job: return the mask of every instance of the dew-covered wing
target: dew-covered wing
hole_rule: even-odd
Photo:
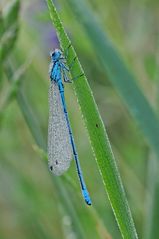
[[[60,96],[60,94],[57,83],[53,81],[52,80],[50,84],[49,95],[49,116],[48,137],[48,153],[49,167],[52,172],[56,175],[60,175],[62,174],[69,168],[71,159],[72,159],[72,149],[71,147],[69,133],[65,117],[63,110],[62,103]]]

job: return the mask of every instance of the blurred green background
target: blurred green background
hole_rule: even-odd
[[[0,59],[1,66],[0,77],[0,239],[19,238],[17,239],[64,238],[70,239],[83,238],[121,238],[114,216],[105,192],[101,177],[92,153],[87,133],[82,120],[73,90],[71,85],[65,87],[69,113],[83,171],[93,202],[93,207],[89,208],[85,205],[81,196],[79,183],[77,178],[74,161],[64,176],[59,177],[55,184],[53,176],[49,173],[46,162],[46,156],[36,144],[32,136],[28,125],[15,98],[21,91],[29,109],[31,110],[33,118],[42,132],[44,145],[47,146],[48,104],[48,91],[49,79],[48,74],[49,52],[59,46],[55,31],[51,24],[45,1],[39,0],[29,1],[21,1],[20,8],[16,7],[6,32],[1,19],[7,19],[12,1],[0,0],[0,34],[1,38]],[[76,50],[87,77],[106,128],[117,162],[128,200],[134,219],[139,238],[159,238],[159,224],[158,161],[157,157],[149,146],[146,139],[125,104],[105,73],[98,59],[96,52],[82,26],[81,19],[77,19],[69,4],[65,0],[54,1],[66,30]],[[105,0],[85,0],[93,13],[97,18],[104,32],[106,32],[128,68],[134,75],[139,86],[158,115],[159,97],[159,72],[158,68],[159,62],[159,30],[158,25],[159,17],[159,4],[157,0],[142,0],[138,1],[130,0],[113,1]],[[1,47],[6,48],[8,40],[8,50],[4,53]],[[12,78],[12,82],[10,83],[8,78]],[[60,190],[58,184],[63,185]]]

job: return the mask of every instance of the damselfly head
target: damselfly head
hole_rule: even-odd
[[[50,54],[51,56],[51,58],[53,62],[59,60],[59,58],[60,58],[62,54],[61,50],[57,49],[56,49]]]

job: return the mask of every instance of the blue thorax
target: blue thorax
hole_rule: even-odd
[[[56,50],[52,53],[51,54],[51,64],[50,75],[50,79],[55,81],[56,82],[57,82],[62,79],[61,71],[62,63],[62,54],[60,50],[58,49],[54,49]]]

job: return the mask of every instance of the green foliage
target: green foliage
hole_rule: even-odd
[[[113,210],[120,229],[122,234],[123,238],[137,238],[137,236],[131,216],[130,210],[128,205],[119,174],[115,161],[108,138],[107,134],[100,116],[90,88],[87,81],[87,80],[84,74],[80,79],[81,80],[74,81],[74,87],[76,94],[81,110],[89,136],[94,154],[98,164],[106,189]],[[51,18],[56,29],[60,42],[61,47],[65,50],[70,43],[70,41],[63,28],[61,22],[53,5],[51,0],[47,0]],[[72,78],[79,75],[84,73],[78,59],[76,59],[74,66],[70,70]],[[69,51],[68,66],[73,58],[77,57],[77,56],[72,46],[71,46]]]
[[[75,16],[80,20],[90,41],[92,45],[96,51],[97,56],[105,72],[111,82],[122,98],[129,111],[136,121],[139,127],[139,128],[147,139],[150,145],[157,155],[153,161],[158,160],[159,156],[159,136],[159,119],[157,114],[143,93],[136,80],[134,76],[130,71],[113,45],[107,34],[102,29],[90,8],[86,5],[84,1],[69,0],[70,7]],[[155,236],[158,232],[158,226],[153,222],[157,221],[159,208],[157,207],[158,201],[159,190],[158,183],[158,169],[156,172],[156,168],[151,166],[155,162],[151,162],[147,165],[150,165],[148,171],[148,177],[147,182],[149,186],[149,190],[151,193],[151,198],[147,197],[147,216],[145,222],[145,238],[155,238]],[[151,56],[145,58],[146,72],[149,76],[151,81],[153,78],[155,81],[158,73],[157,67],[158,61],[153,53],[149,55]],[[156,161],[155,163],[157,166],[158,164]],[[85,10],[87,13],[86,15]],[[158,44],[158,37],[157,42]],[[158,88],[158,81],[157,86]]]
[[[8,5],[4,11],[4,14],[1,13],[0,16],[0,27],[1,25],[0,32],[0,59],[4,61],[8,55],[11,51],[16,41],[19,27],[18,16],[19,15],[20,1],[18,0],[14,0],[16,1],[12,1],[11,4]]]
[[[131,72],[127,68],[120,56],[115,49],[107,35],[103,32],[101,28],[97,22],[90,9],[88,9],[83,0],[79,1],[73,0],[69,0],[70,4],[72,7],[72,11],[75,11],[76,15],[81,21],[85,29],[85,30],[89,37],[92,44],[96,50],[97,56],[110,80],[119,93],[122,97],[130,112],[137,122],[140,128],[143,132],[147,138],[150,144],[153,148],[159,157],[159,136],[158,138],[159,132],[159,120],[157,116],[138,85]],[[87,9],[87,14],[84,13],[83,9]]]
[[[48,8],[42,2],[2,0],[0,4],[0,97],[0,195],[0,238],[6,239],[11,238],[31,239],[72,238],[93,238],[100,239],[121,238],[110,204],[105,195],[105,187],[101,182],[101,172],[107,187],[112,204],[116,211],[118,221],[125,234],[127,229],[133,227],[127,220],[127,213],[123,210],[128,204],[120,206],[123,201],[123,196],[119,197],[117,192],[121,187],[118,173],[110,152],[110,146],[103,129],[103,122],[106,126],[112,147],[117,160],[125,190],[135,223],[139,238],[150,239],[155,238],[159,234],[158,219],[159,184],[158,171],[158,141],[158,117],[154,109],[158,110],[159,95],[158,66],[158,0],[136,1],[120,1],[98,0],[89,1],[63,0],[55,1],[59,13],[73,46],[69,49],[68,64],[70,64],[75,55],[74,46],[87,76],[91,89],[90,89],[85,76],[65,86],[66,99],[70,118],[83,172],[89,189],[93,204],[89,209],[82,200],[78,181],[73,161],[67,173],[59,178],[48,173],[46,146],[48,115],[48,51],[57,46],[56,32],[52,31]],[[59,36],[63,50],[67,48],[69,43],[55,11],[52,19],[58,28]],[[92,152],[79,109],[80,104],[86,127],[87,128],[100,170],[98,170],[96,162],[92,158]],[[77,59],[71,71],[72,77],[78,76],[83,71]],[[147,141],[151,145],[154,152],[148,147]],[[19,9],[19,1],[23,7]],[[132,234],[127,238],[134,238]],[[52,1],[49,2],[52,9]],[[102,117],[102,124],[99,111]],[[115,90],[120,94],[120,98]]]

